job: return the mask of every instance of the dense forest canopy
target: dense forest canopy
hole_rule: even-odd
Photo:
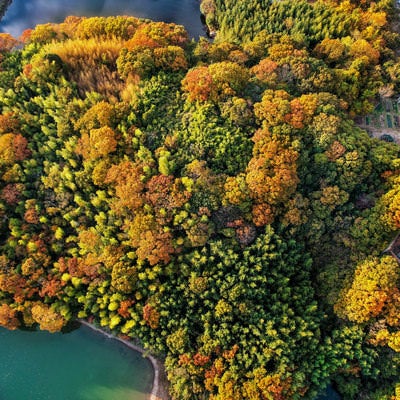
[[[89,18],[69,17],[61,24],[45,24],[25,32],[19,40],[0,34],[0,325],[11,328],[38,326],[54,333],[76,318],[88,318],[114,333],[138,340],[164,359],[174,399],[311,399],[332,380],[344,399],[394,400],[400,396],[400,267],[394,257],[381,254],[400,227],[400,161],[398,145],[374,139],[354,124],[352,117],[372,111],[378,94],[400,92],[399,36],[393,29],[396,23],[395,3],[388,1],[274,1],[203,1],[202,9],[219,30],[216,41],[190,41],[182,26],[128,17]]]

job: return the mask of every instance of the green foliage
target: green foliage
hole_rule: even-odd
[[[37,326],[54,332],[75,318],[91,318],[108,330],[140,340],[144,346],[164,357],[173,396],[178,399],[311,399],[332,379],[346,398],[360,398],[367,392],[377,398],[394,400],[399,383],[399,285],[397,261],[380,255],[399,226],[399,150],[396,144],[372,139],[350,119],[356,114],[366,112],[379,89],[398,86],[397,64],[389,45],[396,42],[387,25],[391,8],[388,2],[357,2],[256,1],[237,2],[215,0],[201,3],[208,22],[220,27],[216,42],[189,43],[183,27],[128,17],[88,18],[69,17],[62,24],[45,24],[24,35],[25,47],[13,50],[6,35],[0,62],[0,323],[9,328]]]

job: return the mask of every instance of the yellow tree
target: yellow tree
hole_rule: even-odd
[[[37,302],[32,306],[31,311],[33,320],[39,324],[41,330],[47,330],[52,333],[60,331],[66,323],[66,321],[62,315],[55,311],[49,306],[45,304]]]
[[[380,201],[383,206],[384,212],[382,216],[383,221],[391,227],[391,229],[396,230],[400,228],[400,177],[396,176],[392,182],[392,188],[388,191],[381,197]]]
[[[335,310],[338,316],[353,322],[365,323],[375,318],[385,318],[389,317],[388,322],[397,322],[389,319],[394,312],[393,307],[397,307],[397,316],[400,312],[400,305],[398,299],[398,290],[397,286],[400,275],[400,267],[397,261],[391,256],[385,256],[380,259],[375,257],[366,260],[358,264],[355,271],[354,276],[349,286],[343,289],[335,306]]]
[[[85,160],[90,160],[105,156],[115,151],[117,146],[116,133],[109,127],[105,126],[100,128],[90,130],[89,134],[83,133],[80,139],[79,139],[76,151],[78,154],[82,155]]]

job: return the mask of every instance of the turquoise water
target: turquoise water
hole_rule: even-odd
[[[328,386],[325,392],[319,396],[314,400],[340,400],[341,398],[339,394],[331,387],[333,386]]]
[[[118,15],[133,15],[139,17],[152,19],[157,21],[174,22],[185,26],[190,35],[196,39],[200,36],[204,35],[205,31],[200,19],[199,0],[13,0],[4,17],[0,24],[0,31],[11,33],[13,36],[18,37],[26,28],[33,28],[36,24],[40,24],[48,22],[61,22],[67,15],[97,16]]]
[[[153,372],[151,364],[138,353],[128,348],[120,342],[108,338],[85,327],[81,327],[73,332],[65,334],[58,333],[52,334],[45,332],[9,331],[0,327],[0,400],[145,400],[152,386]]]

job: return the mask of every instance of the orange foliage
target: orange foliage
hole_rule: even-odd
[[[9,306],[8,304],[4,303],[0,306],[0,326],[2,326],[10,330],[14,330],[18,328],[20,324],[19,320],[17,316],[17,311]]]
[[[99,251],[99,248],[101,244],[101,239],[100,235],[96,232],[96,230],[92,228],[93,229],[82,230],[79,234],[79,247],[81,248],[82,252],[89,253],[96,253],[96,255]]]
[[[241,50],[237,49],[229,52],[228,59],[230,61],[234,62],[238,64],[243,65],[248,61],[249,57],[246,52],[245,52]]]
[[[21,195],[24,188],[23,184],[16,183],[12,183],[6,185],[1,192],[0,198],[4,200],[8,205],[16,205],[20,200]]]
[[[355,271],[353,280],[351,286],[342,290],[339,300],[335,306],[335,310],[339,317],[347,319],[354,322],[362,323],[367,322],[373,318],[379,317],[383,319],[389,317],[391,323],[398,323],[398,318],[393,320],[393,313],[399,314],[399,301],[393,301],[397,292],[396,284],[400,275],[400,268],[398,263],[392,256],[385,256],[380,259],[374,258],[368,259],[358,265]],[[392,307],[396,308],[395,312]]]
[[[183,354],[179,355],[179,362],[178,360],[179,365],[188,365],[190,363],[191,359],[189,355],[185,353],[186,354]]]
[[[9,293],[14,294],[14,298],[15,302],[20,303],[27,297],[29,297],[30,291],[29,291],[26,279],[19,275],[8,273],[6,274],[0,274],[0,290]],[[36,288],[31,291],[36,292]]]
[[[273,210],[271,206],[265,203],[260,203],[262,204],[257,204],[253,205],[252,212],[252,219],[254,224],[259,227],[267,225],[272,223],[274,219],[274,214]]]
[[[28,157],[31,153],[31,151],[27,148],[28,144],[28,143],[27,139],[20,134],[15,134],[13,140],[13,149],[14,153],[15,161],[21,161]]]
[[[25,29],[22,33],[19,39],[21,42],[25,44],[29,42],[33,31],[32,29]]]
[[[178,25],[162,22],[151,22],[140,25],[136,30],[132,38],[126,44],[126,46],[129,50],[136,46],[141,46],[151,48],[170,46],[184,46],[188,41],[188,37],[187,33],[183,27]]]
[[[39,293],[41,297],[58,297],[62,295],[62,288],[64,287],[66,283],[56,278],[49,275],[47,279],[43,281],[42,282],[42,287]]]
[[[0,136],[0,163],[8,164],[12,164],[18,161],[21,161],[28,157],[31,153],[27,146],[28,146],[28,141],[20,134],[6,133]]]
[[[226,360],[232,360],[236,354],[239,349],[239,347],[236,343],[231,349],[227,350],[224,351],[222,355]]]
[[[287,397],[287,393],[291,383],[287,380],[283,380],[279,375],[275,374],[276,375],[268,375],[261,379],[258,383],[259,388],[265,397],[272,395],[272,400],[285,400]]]
[[[296,162],[298,157],[298,153],[287,145],[277,139],[272,138],[267,130],[263,129],[258,131],[254,138],[255,144],[253,157],[250,161],[247,168],[246,182],[250,191],[250,195],[259,203],[266,203],[271,206],[285,201],[295,192],[299,179],[297,175],[297,167]]]
[[[291,124],[295,128],[300,129],[309,124],[310,123],[318,104],[317,96],[313,94],[303,95],[301,97],[293,99],[290,103],[290,114],[285,117],[286,121]]]
[[[232,62],[223,61],[209,65],[208,67],[204,66],[197,67],[189,71],[186,76],[182,81],[182,89],[188,93],[188,100],[193,101],[199,100],[202,101],[212,100],[210,101],[219,101],[228,97],[233,96],[242,90],[248,82],[249,74],[248,70],[239,64]]]
[[[194,365],[199,366],[203,366],[209,362],[210,360],[210,356],[203,355],[199,353],[196,353],[193,357],[193,361]]]
[[[12,113],[6,113],[0,115],[0,132],[1,134],[6,133],[16,133],[19,127],[19,122],[15,115]]]
[[[134,301],[132,300],[124,300],[120,302],[120,305],[118,309],[118,314],[124,318],[129,318],[131,315],[129,311],[129,309],[134,303]]]
[[[143,204],[143,191],[145,186],[140,178],[143,176],[143,169],[141,166],[137,165],[130,161],[125,161],[117,165],[113,165],[109,170],[106,177],[105,182],[114,184],[117,199],[113,202],[113,207],[117,212],[121,212],[125,208],[134,211],[140,208]]]
[[[277,78],[277,74],[275,72],[278,67],[278,64],[274,61],[268,58],[267,58],[260,60],[259,64],[255,65],[252,69],[252,71],[259,80],[265,83],[271,83],[275,82]]]
[[[190,198],[190,193],[184,189],[180,179],[175,179],[172,175],[167,176],[160,174],[152,177],[146,184],[146,198],[151,205],[157,210],[163,209],[170,211],[174,208],[182,207]],[[170,213],[166,216],[173,217]]]
[[[132,245],[137,248],[136,252],[139,259],[143,260],[147,259],[152,266],[160,262],[167,263],[171,260],[171,255],[176,251],[173,245],[173,236],[171,232],[165,229],[157,223],[154,216],[150,214],[144,214],[138,213],[135,216],[133,221],[127,226],[128,232]]]
[[[341,157],[346,151],[346,149],[340,142],[336,141],[334,141],[326,151],[325,153],[328,158],[330,161],[334,161]]]
[[[201,66],[190,70],[186,75],[182,83],[182,87],[184,91],[188,92],[188,97],[189,101],[205,101],[209,98],[211,93],[213,80],[207,66]]]
[[[154,307],[147,303],[143,308],[143,318],[150,327],[152,329],[157,329],[159,324],[160,315],[159,313]]]
[[[8,52],[11,50],[19,43],[18,40],[11,36],[10,34],[6,33],[0,33],[0,52]]]
[[[22,274],[26,276],[28,275],[32,275],[38,267],[33,258],[29,257],[30,258],[25,259],[21,266],[21,270]]]
[[[39,217],[37,211],[36,212],[35,208],[30,208],[25,212],[24,216],[24,220],[28,223],[33,224],[38,224],[39,222]]]

